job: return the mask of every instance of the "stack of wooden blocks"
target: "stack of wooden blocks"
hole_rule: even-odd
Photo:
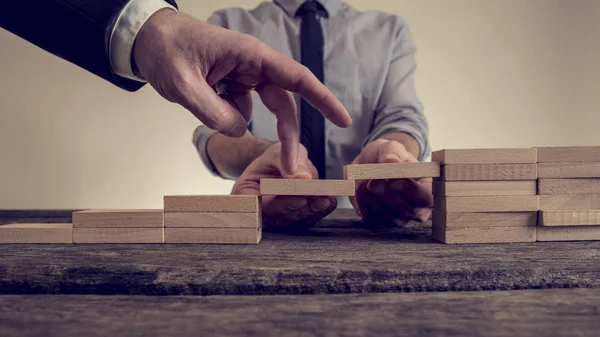
[[[163,243],[164,239],[163,216],[162,210],[87,210],[73,213],[73,243]]]
[[[303,196],[355,196],[356,181],[378,179],[434,178],[433,238],[446,244],[590,240],[600,240],[600,147],[555,147],[551,148],[506,149],[456,149],[436,151],[432,156],[433,162],[345,165],[343,180],[282,179],[263,179],[260,183],[260,195]],[[73,224],[12,224],[0,226],[0,243],[185,243],[258,244],[262,236],[261,196],[217,195],[199,195],[195,196],[165,196],[163,210],[92,210],[73,212]]]
[[[260,196],[226,195],[211,196],[205,195],[203,196],[164,196],[164,211],[165,243],[209,243],[232,244],[258,244],[262,237],[262,217]]]
[[[433,227],[432,231],[434,239],[448,244],[471,243],[536,242],[536,233],[537,213],[539,205],[536,193],[537,165],[537,149],[458,149],[437,151],[432,154],[432,159],[442,164],[442,177],[434,182],[433,190],[434,196]]]
[[[551,148],[538,148],[538,191],[540,199],[540,208],[537,233],[537,241],[563,241],[586,240],[600,240],[600,147],[553,147]]]

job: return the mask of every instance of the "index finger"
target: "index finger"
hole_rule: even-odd
[[[314,107],[321,112],[323,116],[339,127],[348,127],[352,124],[352,120],[348,112],[336,96],[319,81],[309,69],[295,61],[269,48],[265,48],[262,65],[265,78],[270,82],[284,89],[298,94]]]
[[[283,173],[290,175],[295,174],[298,163],[299,146],[298,137],[298,124],[296,114],[296,107],[292,95],[288,92],[270,83],[265,83],[256,87],[256,90],[265,105],[277,118],[277,133],[281,143],[281,162],[283,169]]]

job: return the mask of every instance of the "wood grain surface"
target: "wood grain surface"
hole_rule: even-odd
[[[537,159],[538,163],[557,162],[600,162],[600,146],[573,146],[569,147],[537,147]]]
[[[105,228],[109,227],[126,228],[136,227],[143,228],[163,228],[163,209],[131,210],[88,210],[73,213],[73,228]]]
[[[344,166],[344,179],[356,180],[377,179],[398,179],[415,178],[438,177],[440,176],[440,164],[436,162],[418,162],[414,163],[389,163],[367,164],[352,164]]]
[[[260,191],[261,195],[288,195],[311,196],[354,196],[355,192],[355,180],[311,179],[260,179]]]
[[[538,178],[596,178],[600,177],[600,162],[592,163],[538,163]]]
[[[436,336],[459,337],[479,336],[500,337],[560,337],[565,336],[596,337],[600,328],[600,289],[554,289],[544,290],[423,293],[275,296],[227,296],[193,297],[19,295],[0,296],[0,335],[29,337],[78,336],[179,336],[264,336],[268,337],[349,336]]]
[[[536,195],[537,191],[537,180],[525,180],[521,181],[433,181],[433,194],[441,196],[505,196]]]
[[[11,294],[43,293],[48,294],[143,294],[147,295],[286,294],[451,291],[581,287],[600,287],[600,242],[560,242],[508,244],[446,245],[432,241],[430,224],[410,223],[402,228],[387,230],[373,230],[358,220],[352,211],[336,213],[310,230],[291,232],[265,232],[261,244],[240,246],[222,245],[90,244],[84,245],[0,245],[0,293]],[[0,211],[0,219],[15,222],[13,218],[5,217]]]
[[[443,212],[516,212],[539,211],[539,200],[538,196],[478,196],[456,197],[447,197],[436,195],[434,197],[434,209]]]
[[[600,179],[591,179],[584,178],[580,179],[538,179],[538,194],[543,195],[577,194],[600,194]]]
[[[236,195],[197,195],[193,196],[185,195],[175,195],[173,196],[164,196],[164,212],[233,212],[240,213],[257,212],[261,209],[259,200],[260,196]]]
[[[514,148],[510,149],[502,148],[493,148],[491,149],[450,149],[440,150],[432,152],[432,161],[439,162],[445,164],[470,164],[515,163],[526,163],[535,164],[537,160],[537,150],[534,148]]]
[[[577,210],[600,209],[600,194],[555,194],[551,195],[539,195],[539,202],[540,210]]]
[[[533,180],[537,179],[537,164],[455,164],[453,165],[446,165],[442,166],[442,180],[449,181],[499,181],[522,180]]]

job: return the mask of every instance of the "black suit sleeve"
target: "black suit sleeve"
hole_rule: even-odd
[[[118,15],[130,0],[2,0],[0,4],[0,26],[41,48],[53,54],[77,65],[105,79],[126,90],[135,91],[142,87],[142,83],[124,78],[114,73],[110,64],[109,47],[109,38]],[[165,0],[175,6],[175,0]]]

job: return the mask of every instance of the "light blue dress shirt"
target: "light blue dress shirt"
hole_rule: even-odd
[[[319,0],[328,13],[328,18],[321,18],[325,43],[324,51],[325,85],[341,100],[353,119],[353,124],[350,128],[340,129],[327,120],[325,125],[326,145],[326,179],[343,179],[343,166],[351,162],[366,144],[389,132],[404,132],[415,138],[421,147],[420,160],[424,160],[429,155],[428,124],[423,112],[423,106],[416,94],[414,78],[416,68],[415,55],[416,49],[406,22],[398,16],[375,11],[360,12],[341,0]],[[251,10],[232,8],[217,11],[209,18],[209,22],[229,29],[253,35],[277,51],[300,62],[300,31],[301,19],[294,15],[305,0],[277,0],[273,2],[264,2]],[[255,136],[277,142],[276,119],[254,93],[253,120],[249,129]],[[204,163],[213,173],[218,174],[207,155],[206,142],[215,131],[201,125],[195,131],[193,140]],[[295,97],[300,115],[300,99]]]

